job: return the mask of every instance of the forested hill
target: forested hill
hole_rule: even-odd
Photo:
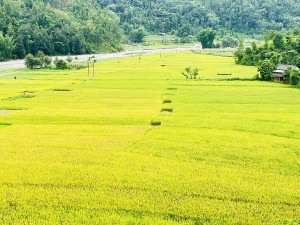
[[[0,61],[12,58],[22,58],[28,53],[36,53],[40,50],[47,54],[76,54],[87,53],[100,50],[105,51],[116,51],[120,49],[121,35],[121,31],[118,18],[113,12],[106,10],[102,10],[95,0],[4,0],[0,0]]]
[[[262,33],[266,30],[279,30],[300,27],[300,0],[294,0],[84,0],[0,0],[0,61],[13,58],[22,58],[28,53],[36,53],[40,50],[47,54],[79,54],[100,51],[116,51],[121,49],[122,27],[125,34],[130,36],[131,32],[145,28],[149,33],[171,33],[183,37],[196,34],[200,29],[211,28],[221,33],[235,32],[249,34]]]
[[[300,0],[97,0],[101,7],[110,9],[118,14],[121,20],[121,23],[127,34],[133,29],[141,26],[145,27],[147,31],[153,32],[170,33],[172,30],[180,36],[194,34],[199,28],[210,28],[221,31],[234,31],[240,33],[245,33],[249,34],[258,33],[262,33],[263,31],[272,29],[276,30],[287,29],[299,26],[300,18]]]

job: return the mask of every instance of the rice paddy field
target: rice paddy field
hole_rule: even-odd
[[[300,90],[280,83],[253,81],[228,81],[217,73],[231,73],[233,78],[252,78],[257,72],[257,68],[234,65],[234,58],[197,54],[189,52],[142,56],[139,64],[139,57],[132,57],[102,61],[95,64],[95,76],[87,76],[87,69],[71,71],[39,70],[35,71],[23,70],[19,73],[0,77],[0,224],[132,224],[244,224],[297,225],[300,221]],[[201,80],[187,80],[181,74],[186,66],[199,67]]]

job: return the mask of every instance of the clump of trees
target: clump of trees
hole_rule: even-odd
[[[267,81],[268,81],[272,79],[272,73],[275,68],[274,65],[271,64],[269,60],[264,60],[261,65],[258,69],[259,73],[260,71],[260,76],[262,80]]]
[[[43,53],[44,52],[39,51],[36,55],[30,54],[28,54],[25,58],[25,66],[30,69],[43,68],[47,67],[52,64],[50,63],[52,62],[51,58]]]
[[[61,59],[57,61],[55,65],[57,67],[55,68],[61,70],[68,69],[69,68],[68,63],[65,61]]]
[[[229,47],[233,48],[238,47],[239,43],[238,39],[235,38],[230,36],[226,36],[222,38],[221,42],[221,46],[225,48]]]
[[[299,84],[300,78],[300,71],[292,68],[291,67],[289,68],[284,72],[283,77],[285,83],[288,83],[292,85],[296,85]]]
[[[299,28],[284,34],[282,34],[276,31],[270,31],[266,32],[265,37],[265,41],[264,45],[258,46],[254,41],[250,47],[245,48],[241,45],[235,53],[236,64],[255,66],[260,66],[264,60],[268,59],[271,64],[275,65],[281,64],[294,65],[300,68],[300,30]]]
[[[205,48],[211,48],[213,47],[213,43],[216,36],[216,32],[212,30],[208,29],[206,30],[204,30],[200,32],[197,36],[197,40],[201,42],[204,49]]]
[[[55,0],[8,0],[0,1],[0,61],[16,58],[23,58],[28,54],[36,55],[40,50],[48,55],[60,55],[89,53],[101,51],[112,52],[121,50],[121,43],[122,33],[119,27],[119,20],[117,16],[110,11],[101,9],[95,0],[88,0],[84,1],[74,0],[63,1]]]
[[[242,44],[235,53],[235,59],[237,64],[252,66],[258,66],[260,74],[262,80],[272,80],[272,72],[279,64],[292,65],[296,66],[300,69],[300,29],[298,28],[284,34],[278,32],[273,30],[267,31],[265,34],[265,43],[259,47],[254,41],[250,47],[244,48]],[[286,83],[297,84],[299,76],[299,71],[291,69],[292,70],[288,70],[284,76],[284,80]]]
[[[77,64],[79,63],[72,64],[73,58],[69,55],[66,59],[66,61],[57,57],[53,60],[53,64],[51,58],[43,53],[44,52],[39,51],[36,55],[30,54],[28,54],[25,58],[25,66],[30,69],[39,69],[43,68],[54,69],[62,70],[69,69],[79,69],[86,68],[86,65],[81,63]]]
[[[186,67],[184,71],[183,73],[182,71],[182,75],[186,77],[186,79],[197,79],[197,77],[199,74],[199,70],[198,68]]]
[[[141,28],[131,30],[129,34],[129,40],[133,43],[141,43],[143,42],[146,35],[146,33],[143,27],[139,27]]]

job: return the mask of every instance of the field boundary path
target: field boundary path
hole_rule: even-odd
[[[96,54],[78,55],[74,55],[71,57],[77,57],[79,62],[80,61],[85,61],[89,59],[90,57],[94,56],[96,60],[101,60],[115,58],[120,58],[135,55],[144,54],[142,55],[149,54],[153,54],[163,52],[161,53],[170,52],[175,52],[192,50],[194,48],[167,48],[165,49],[161,49],[141,50],[128,51],[113,53],[106,53]],[[10,60],[12,61],[0,62],[0,69],[20,69],[25,68],[24,61],[25,60]],[[64,59],[63,60],[67,59],[68,56],[56,56],[60,59]],[[12,73],[8,73],[6,74],[0,74],[0,76],[11,74]],[[56,58],[52,55],[52,59]]]
[[[0,77],[12,74],[18,73],[21,71],[19,70],[12,72],[5,72],[1,73],[0,71]]]

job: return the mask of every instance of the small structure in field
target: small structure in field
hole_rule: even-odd
[[[284,64],[280,65],[273,71],[273,76],[276,81],[283,81],[283,75],[286,70],[288,70],[288,68],[295,69],[295,70],[299,70],[300,69],[296,66],[292,65],[282,65]]]

